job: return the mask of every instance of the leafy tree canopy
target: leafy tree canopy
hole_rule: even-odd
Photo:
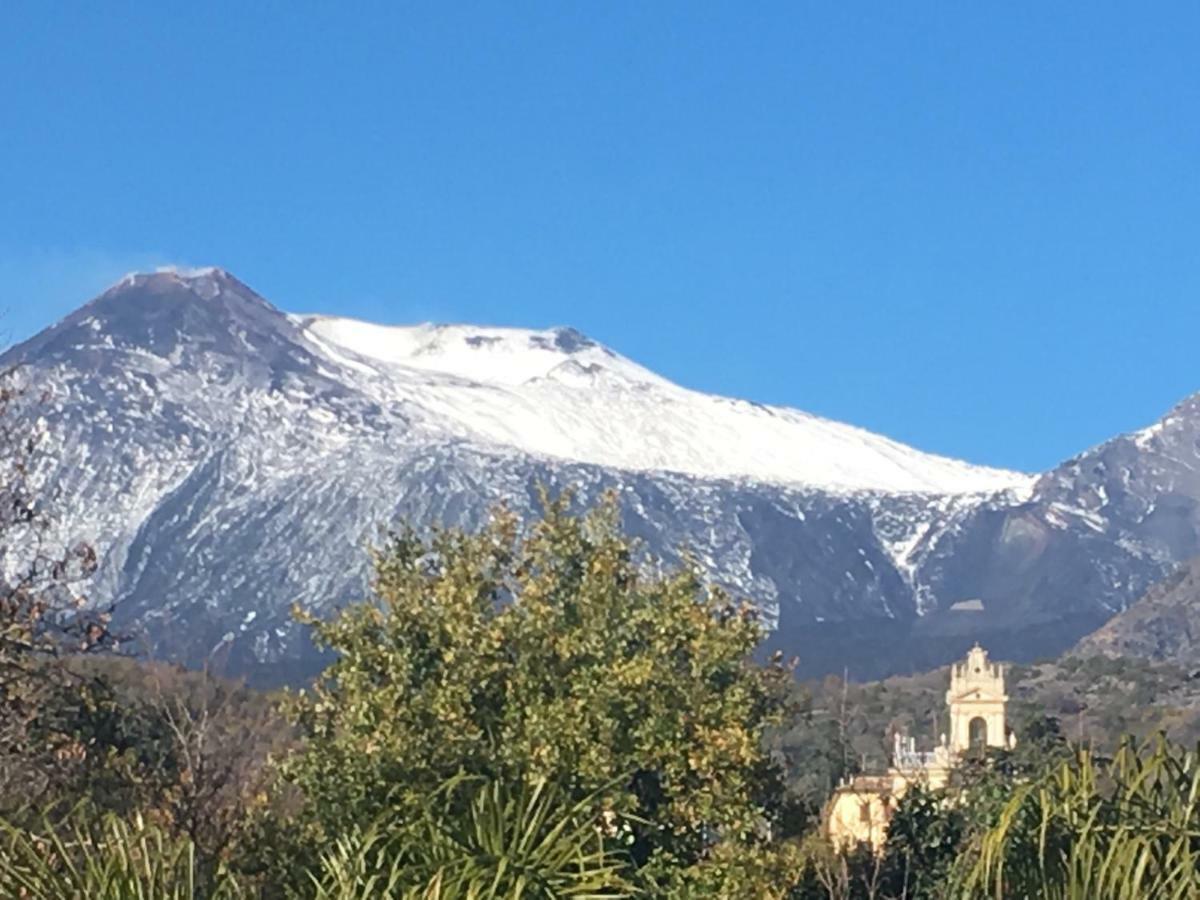
[[[580,797],[602,792],[602,814],[631,865],[649,873],[685,869],[715,858],[719,848],[761,842],[781,816],[779,774],[763,745],[764,729],[781,718],[789,675],[780,665],[757,666],[749,660],[763,633],[754,611],[701,582],[689,567],[667,572],[638,557],[635,546],[620,533],[617,503],[612,496],[586,515],[571,514],[569,497],[543,498],[545,517],[523,534],[513,516],[500,510],[478,534],[444,529],[425,537],[409,529],[393,535],[376,556],[375,601],[351,606],[329,621],[312,621],[318,640],[338,656],[314,688],[296,696],[293,710],[305,746],[283,769],[307,799],[302,824],[317,839],[345,833],[388,812],[401,819],[448,779],[461,774],[514,784],[550,780]]]

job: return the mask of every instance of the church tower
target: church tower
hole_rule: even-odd
[[[885,774],[856,775],[839,785],[824,810],[826,832],[832,842],[844,848],[867,842],[879,853],[884,847],[888,826],[900,800],[913,784],[922,784],[935,790],[950,787],[952,770],[974,749],[1014,747],[1016,739],[1007,732],[1005,667],[990,662],[986,651],[976,643],[963,661],[951,666],[950,686],[946,696],[950,717],[950,735],[942,734],[940,744],[931,751],[918,751],[914,738],[895,733],[892,764]]]
[[[965,661],[953,665],[947,699],[950,715],[950,749],[957,754],[964,754],[976,748],[1011,748],[1013,743],[1007,732],[1006,713],[1005,672],[1000,665],[989,662],[987,652],[977,644],[969,652]]]

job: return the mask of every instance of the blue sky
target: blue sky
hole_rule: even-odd
[[[572,3],[7,3],[0,8],[0,300],[15,338],[49,324],[127,270],[171,262],[226,267],[281,307],[396,322],[450,320],[534,326],[570,324],[684,384],[847,420],[929,450],[996,465],[1039,470],[1115,433],[1144,425],[1200,386],[1200,4]]]

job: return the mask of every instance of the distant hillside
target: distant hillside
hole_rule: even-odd
[[[1186,667],[1200,666],[1200,556],[1182,565],[1168,578],[1149,589],[1145,595],[1127,609],[1080,642],[1077,649],[1080,654],[1102,654],[1110,656],[1132,655],[1151,660],[1169,662]]]
[[[1008,719],[1018,738],[1018,752],[1022,752],[1022,740],[1047,717],[1058,720],[1063,737],[1109,753],[1125,734],[1145,739],[1160,731],[1185,745],[1200,740],[1200,679],[1181,666],[1132,657],[1080,656],[1072,654],[1057,660],[1009,667],[1007,686],[1010,698]],[[947,726],[945,695],[949,682],[949,668],[944,667],[921,675],[892,677],[879,682],[845,683],[836,676],[797,685],[799,714],[772,736],[771,744],[785,764],[794,790],[817,805],[847,771],[880,769],[889,763],[894,732],[915,736],[920,747],[931,748]]]

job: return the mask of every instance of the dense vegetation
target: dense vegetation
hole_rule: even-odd
[[[51,561],[36,556],[0,608],[0,896],[22,898],[442,898],[648,897],[655,898],[1185,897],[1197,894],[1198,758],[1165,738],[1105,756],[1121,731],[1146,732],[1156,702],[1176,736],[1192,736],[1196,720],[1185,710],[1190,681],[1182,672],[1121,662],[1071,660],[1018,672],[1018,750],[971,759],[942,794],[915,789],[903,796],[883,853],[831,848],[819,832],[819,809],[840,776],[886,760],[886,736],[894,727],[929,735],[943,702],[944,674],[855,686],[832,680],[798,688],[779,661],[753,662],[763,632],[753,611],[701,582],[690,569],[662,570],[619,531],[615,499],[578,516],[567,498],[544,498],[545,518],[526,531],[501,510],[480,533],[400,531],[377,553],[374,597],[310,626],[336,661],[307,689],[268,697],[205,675],[114,657],[106,618],[69,590],[93,559],[85,547]],[[10,541],[36,527],[38,509],[9,500],[18,515],[3,527]],[[17,452],[9,483],[18,484],[25,465]]]
[[[1144,741],[1161,732],[1177,743],[1190,746],[1200,741],[1200,678],[1178,666],[1131,658],[1067,656],[1061,660],[1008,668],[1009,718],[1019,739],[1016,758],[1036,763],[1042,746],[1040,736],[1052,726],[1074,745],[1113,753],[1125,736]],[[843,776],[886,767],[891,755],[891,735],[897,732],[913,735],[926,746],[934,746],[945,726],[945,695],[949,680],[948,668],[914,676],[894,677],[881,682],[855,683],[833,677],[797,685],[792,714],[782,728],[772,730],[768,741],[784,760],[788,785],[811,807],[820,805]]]

